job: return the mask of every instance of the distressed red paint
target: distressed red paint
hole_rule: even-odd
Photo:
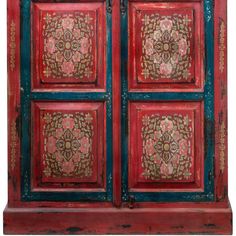
[[[34,3],[32,6],[32,24],[36,26],[32,30],[32,35],[33,49],[32,56],[34,63],[32,64],[33,72],[33,76],[32,85],[34,90],[41,90],[50,89],[77,90],[87,91],[89,90],[100,91],[105,89],[105,83],[106,59],[105,40],[106,32],[104,10],[104,3],[94,3],[88,4],[82,3],[78,4],[58,3],[47,4],[41,3]]]
[[[104,104],[99,102],[89,103],[76,102],[70,104],[63,102],[34,102],[32,105],[33,116],[32,117],[32,128],[34,131],[32,137],[39,145],[38,146],[32,145],[33,161],[32,159],[33,167],[32,178],[33,182],[32,186],[34,191],[42,190],[46,188],[51,191],[56,191],[61,189],[61,184],[63,184],[64,191],[70,191],[78,189],[88,189],[92,191],[97,189],[104,190],[105,186],[106,172],[105,174],[106,165],[104,165],[106,157],[104,153],[106,137],[104,131],[106,126],[105,111]]]
[[[215,151],[215,202],[207,203],[196,202],[190,203],[183,202],[173,203],[156,203],[150,202],[142,203],[136,202],[132,204],[128,203],[121,203],[121,157],[120,134],[121,130],[120,119],[120,53],[120,1],[113,0],[112,10],[113,58],[113,65],[112,69],[113,77],[113,128],[115,135],[113,142],[114,162],[113,171],[114,175],[113,184],[114,202],[77,202],[37,201],[27,202],[21,201],[20,192],[21,181],[20,174],[20,116],[20,89],[20,0],[13,1],[8,0],[8,109],[8,129],[10,134],[8,138],[9,146],[9,164],[8,171],[9,175],[8,182],[8,204],[4,212],[4,232],[10,234],[60,234],[87,234],[96,233],[101,234],[110,233],[135,234],[139,233],[150,234],[175,234],[180,233],[190,234],[194,233],[207,234],[232,234],[232,212],[228,201],[227,184],[227,75],[226,67],[227,63],[226,56],[227,40],[226,1],[215,0],[214,22],[215,48],[215,138],[216,142]],[[65,84],[64,90],[82,90],[86,91],[104,89],[103,81],[100,88],[89,85],[83,85]],[[60,90],[64,86],[51,84],[47,86],[34,85],[34,90],[49,91],[53,89]],[[169,87],[162,87],[160,91],[181,91],[174,83]],[[84,6],[87,11],[91,8],[91,1],[84,1]],[[141,87],[145,90],[158,91],[157,87]],[[184,90],[192,91],[196,89],[188,85],[184,86]],[[190,4],[198,4],[202,1],[194,0],[188,0]],[[75,105],[69,112],[66,106],[62,110],[67,109],[67,113],[79,108]],[[178,3],[171,3],[174,7],[185,1],[179,0]],[[47,3],[55,4],[53,0],[48,0]],[[103,3],[102,10],[105,16],[105,7]],[[92,3],[102,4],[98,0]]]
[[[131,101],[129,109],[130,130],[129,151],[130,155],[129,164],[129,185],[132,190],[142,189],[142,192],[149,191],[161,191],[165,190],[177,192],[180,191],[191,191],[195,190],[202,191],[204,187],[203,182],[203,171],[204,167],[203,162],[204,153],[203,130],[204,125],[202,121],[203,119],[203,103],[199,102],[183,102],[136,103]]]
[[[138,3],[130,1],[129,4],[129,69],[129,90],[134,91],[203,91],[204,71],[204,67],[203,63],[204,59],[204,53],[203,14],[203,6],[201,1],[192,3]],[[185,26],[181,30],[179,25]]]

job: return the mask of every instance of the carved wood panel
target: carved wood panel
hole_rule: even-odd
[[[131,2],[129,5],[129,83],[129,90],[148,90],[153,91],[165,89],[169,91],[199,91],[203,89],[204,72],[203,63],[203,58],[204,40],[202,30],[202,12],[201,3],[136,3]]]
[[[105,85],[105,44],[106,46],[105,38],[106,32],[104,10],[104,3],[81,3],[71,4],[55,3],[49,4],[37,3],[33,5],[33,18],[32,22],[33,42],[33,52],[32,57],[34,61],[32,65],[33,71],[33,80],[32,84],[34,89],[66,89],[70,88],[77,89],[104,89]]]
[[[104,103],[100,102],[37,102],[32,102],[32,109],[33,113],[32,120],[32,127],[33,131],[32,138],[32,176],[34,188],[46,188],[50,190],[72,188],[105,188],[104,181],[106,177],[105,170],[105,137],[104,131],[106,126],[105,125]]]
[[[129,134],[129,186],[131,189],[142,188],[154,191],[159,191],[162,189],[180,191],[191,189],[203,188],[203,158],[204,154],[203,123],[203,104],[199,102],[129,102],[129,125],[130,129]]]

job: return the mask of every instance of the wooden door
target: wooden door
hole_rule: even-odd
[[[219,75],[226,79],[225,60],[225,30],[223,21],[214,21],[218,25],[214,27],[213,15],[214,3],[201,0],[177,1],[138,1],[134,0],[108,1],[82,1],[22,0],[20,5],[9,4],[11,24],[9,30],[10,47],[9,52],[9,92],[10,170],[9,186],[12,198],[21,203],[21,200],[34,202],[59,201],[69,202],[74,201],[113,202],[115,206],[120,206],[122,202],[212,201],[216,197],[220,199],[224,196],[224,183],[227,179],[227,172],[223,172],[226,155],[224,130],[226,125],[226,105],[225,81],[221,81]],[[214,40],[213,33],[215,27],[215,34],[221,41]],[[215,145],[215,139],[223,145]],[[214,62],[214,44],[216,57]]]
[[[208,1],[194,0],[184,1],[155,1],[157,2],[124,0],[121,4],[121,23],[122,103],[122,201],[143,202],[210,201],[214,200],[214,177],[213,173],[214,151],[214,142],[213,138],[214,128],[214,106],[213,49],[214,43],[212,39],[213,33],[213,22],[208,13],[209,8]]]
[[[227,65],[226,45],[227,37],[226,0],[53,0],[8,0],[8,156],[8,202],[4,212],[4,232],[8,234],[164,234],[232,234],[232,212],[228,198],[227,185]]]
[[[21,5],[22,14],[21,25],[22,29],[21,40],[21,96],[22,136],[21,153],[22,199],[26,201],[89,201],[108,202],[112,200],[112,117],[111,91],[112,87],[111,78],[111,16],[104,1],[92,1],[69,3],[65,1],[58,3],[51,1],[32,1],[22,0]]]

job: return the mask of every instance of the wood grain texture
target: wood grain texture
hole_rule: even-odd
[[[222,234],[224,235],[232,233],[232,227],[231,223],[232,217],[230,209],[227,205],[218,209],[216,204],[201,208],[200,203],[197,208],[178,207],[168,208],[154,208],[132,209],[123,208],[119,209],[113,208],[89,209],[67,208],[38,208],[10,209],[6,208],[4,216],[4,233],[9,234],[14,234],[18,233],[23,234],[109,234],[195,234]]]
[[[20,95],[20,30],[20,7],[19,0],[13,1],[8,1],[8,16],[7,20],[8,26],[8,32],[7,30],[8,40],[7,50],[8,56],[8,135],[8,175],[9,173],[8,182],[8,194],[9,198],[8,201],[9,205],[14,204],[14,202],[18,201],[20,197],[20,182],[21,184],[20,175],[20,146],[21,130]]]
[[[227,139],[228,135],[227,132],[228,128],[227,117],[227,8],[226,1],[225,0],[221,1],[215,1],[215,15],[214,17],[215,21],[214,26],[215,30],[214,35],[215,39],[215,43],[214,47],[215,53],[214,61],[215,65],[215,138],[216,142],[215,151],[215,180],[216,182],[215,187],[216,197],[216,201],[223,201],[228,198],[228,145]]]

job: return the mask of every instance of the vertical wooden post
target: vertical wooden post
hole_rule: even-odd
[[[121,125],[120,121],[121,113],[121,94],[120,59],[120,4],[120,0],[113,0],[112,19],[112,61],[113,91],[113,164],[114,162],[113,171],[113,202],[116,207],[119,207],[121,204],[121,139],[120,141],[121,133]]]

